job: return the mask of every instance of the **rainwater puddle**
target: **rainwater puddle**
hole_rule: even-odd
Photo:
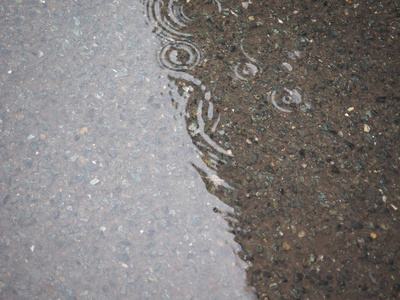
[[[73,3],[39,1],[27,4],[21,1],[8,1],[0,6],[0,24],[3,29],[0,34],[0,121],[1,172],[0,191],[1,258],[0,295],[4,299],[253,299],[253,293],[246,286],[245,264],[236,256],[239,249],[223,215],[232,212],[231,208],[207,192],[203,182],[193,165],[204,170],[216,183],[225,184],[203,161],[187,130],[184,117],[185,105],[192,89],[201,88],[207,96],[207,88],[185,72],[200,63],[200,52],[179,29],[187,21],[182,11],[171,2],[147,1],[140,3],[129,1],[112,2],[98,0]],[[182,95],[170,78],[181,78],[192,83]],[[204,135],[205,142],[216,151],[227,151],[215,144]],[[209,118],[218,119],[210,109]],[[198,128],[192,128],[201,133],[201,119]],[[225,213],[213,213],[215,207]]]

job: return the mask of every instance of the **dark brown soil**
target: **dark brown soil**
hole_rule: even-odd
[[[218,13],[218,6],[212,1],[191,1],[186,4],[193,20],[187,29],[203,53],[202,64],[195,69],[195,74],[212,92],[214,109],[221,117],[218,129],[225,133],[212,132],[212,122],[206,123],[205,132],[221,147],[232,150],[234,158],[214,151],[220,161],[207,154],[203,158],[210,166],[217,163],[218,175],[229,183],[235,191],[216,187],[205,177],[208,188],[235,209],[238,222],[235,226],[236,239],[243,247],[242,257],[249,263],[248,280],[256,289],[260,299],[390,299],[400,297],[399,181],[400,143],[400,43],[400,1],[293,1],[254,1],[247,6],[239,1],[222,1],[222,12]],[[288,113],[275,108],[270,98],[273,92],[281,98],[283,89],[303,91],[311,103],[311,108],[293,103],[287,105],[281,101],[276,104],[292,112]],[[195,123],[199,101],[204,98],[203,90],[193,94],[187,106],[187,124]],[[258,67],[257,74],[247,71],[247,80],[235,79],[234,70],[245,71],[246,62]],[[193,142],[201,142],[201,137],[196,135]],[[288,63],[293,68],[290,72],[283,63]],[[205,120],[208,107],[203,107]]]

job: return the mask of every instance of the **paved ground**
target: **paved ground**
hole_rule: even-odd
[[[99,0],[67,3],[8,1],[0,6],[0,132],[1,162],[0,200],[1,256],[0,295],[6,299],[238,299],[253,298],[252,287],[260,299],[394,299],[400,296],[399,182],[400,138],[400,62],[398,53],[400,32],[399,1],[174,1],[112,2]]]
[[[214,213],[214,207],[227,212],[234,211],[208,192],[192,164],[204,165],[187,131],[179,110],[171,104],[171,98],[181,102],[186,101],[168,77],[172,71],[161,68],[156,55],[163,45],[161,39],[152,32],[153,20],[146,16],[146,5],[129,1],[112,2],[106,1],[53,2],[49,1],[4,1],[0,6],[0,228],[0,299],[191,299],[195,298],[220,299],[235,299],[252,298],[246,290],[244,263],[236,255],[239,248],[222,215]],[[147,3],[153,12],[158,3]]]

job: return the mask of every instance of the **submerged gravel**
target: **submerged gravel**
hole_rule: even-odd
[[[242,257],[248,262],[248,282],[256,287],[259,299],[391,299],[400,296],[399,182],[400,138],[400,65],[399,61],[400,7],[398,1],[254,1],[188,2],[186,11],[193,20],[187,29],[204,55],[203,60],[191,73],[213,92],[210,102],[199,111],[199,103],[205,99],[204,90],[194,91],[187,106],[188,124],[197,123],[199,112],[205,121],[204,132],[218,145],[224,148],[227,153],[218,153],[217,148],[205,146],[204,135],[194,135],[193,140],[204,153],[203,158],[234,189],[219,188],[204,176],[208,189],[234,208],[239,221],[234,230],[237,240],[243,247]],[[214,113],[210,118],[210,106]]]

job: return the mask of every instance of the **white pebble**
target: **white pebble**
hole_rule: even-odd
[[[288,63],[284,62],[283,65],[285,67],[290,71],[294,70],[293,69],[293,67]]]

